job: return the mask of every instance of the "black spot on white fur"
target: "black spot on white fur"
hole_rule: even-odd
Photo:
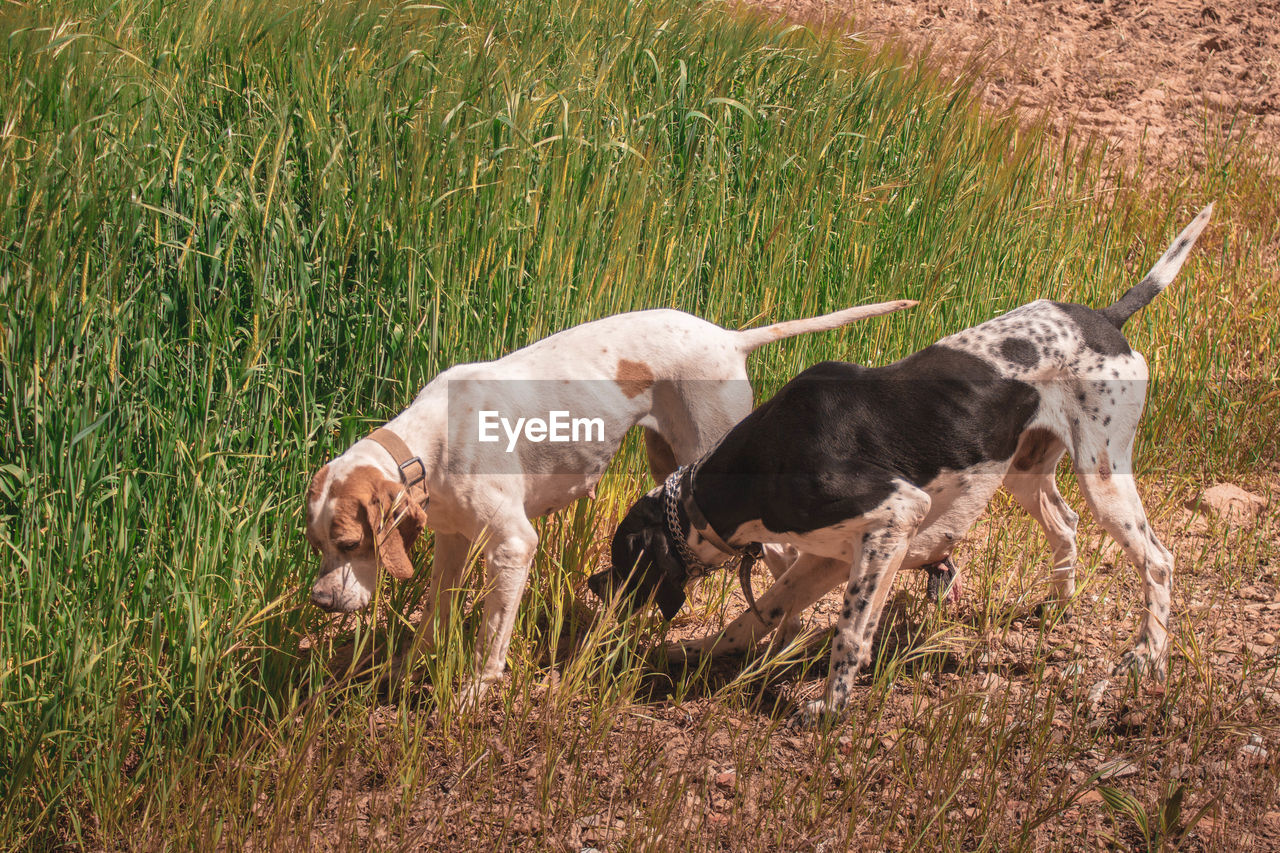
[[[1000,351],[1004,358],[1010,362],[1028,368],[1034,367],[1040,362],[1040,352],[1028,339],[1017,337],[1009,337],[1004,340],[1000,347]]]

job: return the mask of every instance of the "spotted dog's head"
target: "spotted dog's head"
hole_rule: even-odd
[[[638,501],[629,511],[615,532],[611,548],[612,567],[589,578],[588,585],[592,592],[606,602],[620,592],[623,607],[629,612],[651,600],[655,601],[666,619],[674,618],[685,601],[684,587],[687,577],[686,567],[677,552],[664,520],[661,492],[659,487]]]
[[[312,548],[321,558],[320,570],[311,592],[311,602],[329,612],[348,612],[361,609],[369,603],[376,585],[379,565],[393,576],[402,579],[412,576],[413,568],[408,552],[426,524],[425,510],[405,493],[401,483],[387,477],[375,467],[367,465],[352,467],[333,463],[320,469],[309,487],[306,500],[306,536]]]

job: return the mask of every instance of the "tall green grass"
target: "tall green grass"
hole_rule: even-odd
[[[1039,131],[981,117],[964,85],[946,85],[900,56],[726,14],[719,4],[480,0],[456,3],[80,0],[7,6],[0,14],[0,634],[0,837],[11,843],[148,843],[128,834],[192,807],[191,787],[225,776],[228,806],[251,807],[266,784],[227,756],[261,760],[329,674],[322,656],[298,647],[322,625],[304,598],[312,569],[300,532],[301,494],[309,471],[398,410],[443,367],[490,358],[579,322],[634,308],[674,305],[728,326],[801,316],[878,298],[920,298],[916,311],[767,349],[752,364],[763,394],[822,357],[885,363],[949,332],[1040,295],[1105,304],[1136,279],[1201,203],[1231,191],[1227,171],[1163,191],[1159,209],[1111,202],[1096,156],[1049,142]],[[1211,234],[1168,297],[1140,317],[1131,330],[1167,391],[1153,394],[1141,462],[1186,475],[1249,469],[1274,448],[1275,393],[1273,349],[1275,293],[1240,294],[1245,262]],[[548,617],[594,558],[616,508],[635,492],[635,454],[615,470],[601,507],[548,525],[531,614]],[[351,722],[376,698],[367,690],[325,712]],[[391,606],[407,613],[417,586],[394,591]],[[1272,226],[1263,222],[1234,232],[1246,244]]]

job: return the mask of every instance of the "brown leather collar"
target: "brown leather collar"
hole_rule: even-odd
[[[426,488],[426,472],[425,465],[420,457],[413,454],[401,438],[386,427],[380,427],[367,437],[382,446],[392,457],[398,468],[402,482],[407,492],[412,499],[415,487],[420,489],[421,495],[417,500],[425,508],[429,500]],[[414,466],[418,469],[411,474],[410,469]]]

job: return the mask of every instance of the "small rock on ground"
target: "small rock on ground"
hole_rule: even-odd
[[[1267,504],[1267,500],[1232,484],[1218,484],[1206,490],[1187,504],[1188,508],[1210,517],[1234,524],[1247,524],[1257,519],[1265,509]]]

